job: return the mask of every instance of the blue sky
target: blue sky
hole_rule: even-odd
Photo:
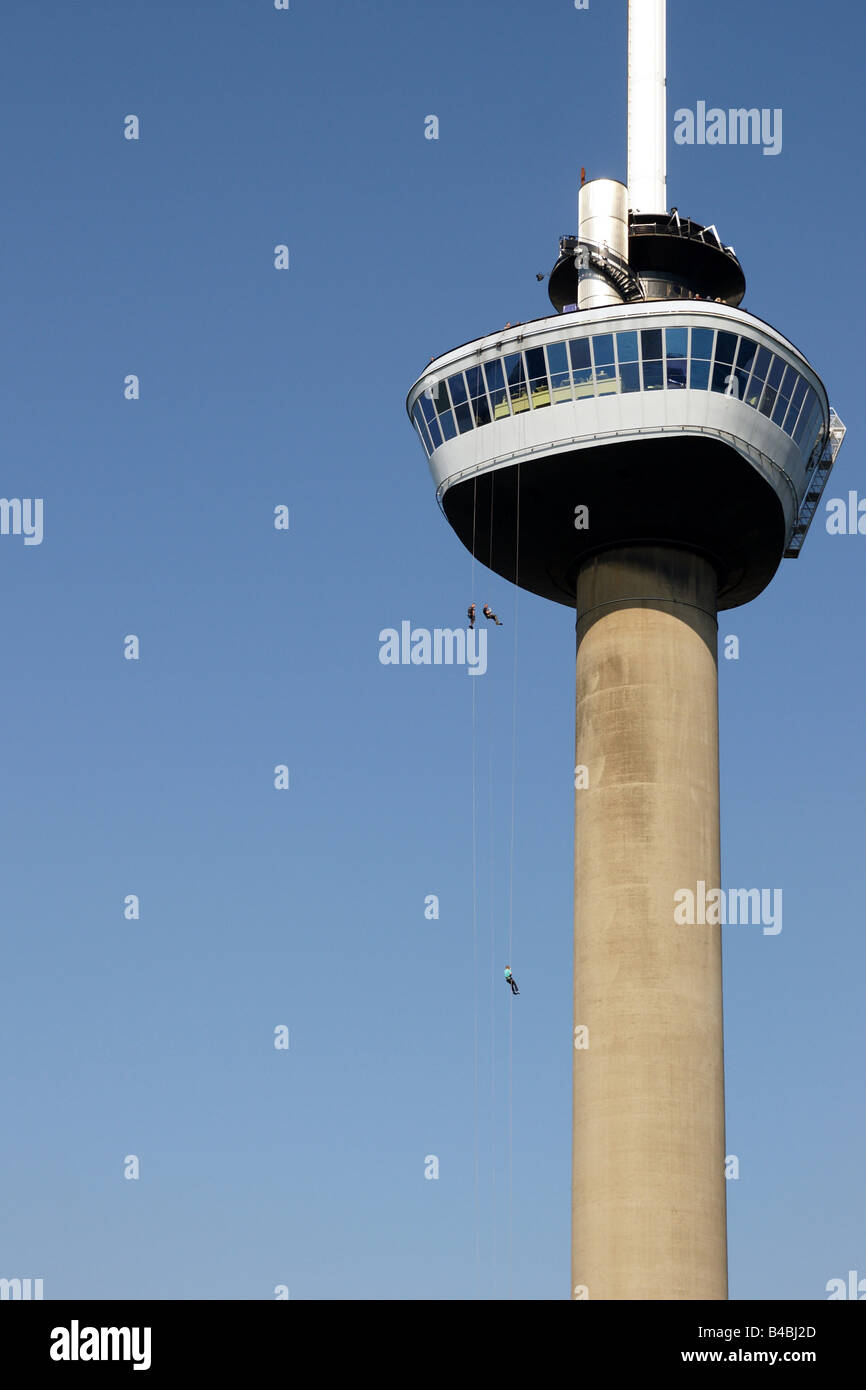
[[[501,613],[483,679],[456,668],[381,666],[380,629],[459,625],[472,587],[471,560],[445,522],[402,402],[431,355],[548,308],[544,284],[562,233],[575,231],[578,172],[626,178],[625,3],[419,3],[237,0],[6,2],[0,43],[3,496],[44,498],[44,543],[0,536],[4,777],[0,800],[3,914],[0,1277],[43,1277],[46,1298],[266,1298],[284,1284],[295,1299],[567,1298],[569,1281],[574,615],[476,569],[475,596]],[[741,659],[720,665],[724,882],[784,889],[782,934],[732,927],[725,934],[727,1142],[741,1176],[728,1184],[731,1297],[823,1299],[827,1280],[865,1269],[863,1044],[863,536],[828,536],[820,514],[801,554],[751,606],[722,615],[720,631],[740,636]],[[815,363],[849,432],[826,496],[861,488],[860,161],[863,11],[852,3],[728,3],[720,13],[669,0],[669,110],[697,104],[783,108],[784,149],[669,147],[669,201],[735,246],[749,281],[744,306],[779,328]],[[472,876],[472,698],[476,706],[477,885]],[[519,1000],[502,983],[510,921]],[[123,660],[125,635],[140,637],[140,661]],[[140,376],[141,400],[124,400],[126,374]],[[290,531],[273,530],[276,505],[290,507]],[[290,246],[290,270],[273,269],[277,243]],[[122,138],[127,114],[140,116],[140,140]],[[140,895],[140,920],[124,920],[124,898]],[[291,789],[274,790],[274,765],[285,763]],[[426,115],[440,117],[440,140],[424,140]],[[425,895],[439,895],[439,920],[424,919]],[[124,1180],[125,1156],[139,1157],[140,1179]],[[290,1028],[289,1051],[272,1046],[279,1024]],[[426,1156],[439,1158],[439,1180],[424,1179]]]

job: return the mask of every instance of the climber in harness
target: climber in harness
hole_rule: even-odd
[[[474,629],[476,618],[476,605],[473,601],[470,605],[467,611],[467,615],[470,629]]]
[[[490,608],[489,604],[485,603],[482,612],[485,619],[494,621],[496,625],[502,625],[498,617]]]
[[[511,986],[512,994],[515,995],[519,994],[519,990],[515,979],[511,971],[510,967],[506,967],[504,972],[507,983]]]

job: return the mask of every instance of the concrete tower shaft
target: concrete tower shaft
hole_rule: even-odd
[[[587,561],[578,575],[576,762],[588,772],[588,786],[575,792],[575,1026],[588,1028],[588,1047],[574,1047],[573,1286],[575,1298],[636,1300],[725,1299],[727,1294],[721,943],[720,927],[674,925],[675,894],[679,889],[720,886],[716,575],[706,560],[685,550],[649,546],[609,550]]]

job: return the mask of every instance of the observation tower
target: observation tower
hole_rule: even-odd
[[[577,611],[574,1023],[587,1045],[574,1048],[572,1298],[707,1301],[727,1298],[721,928],[675,922],[675,893],[720,887],[717,612],[749,602],[768,585],[783,559],[797,559],[845,432],[810,361],[780,331],[741,308],[746,280],[736,255],[715,229],[668,207],[666,184],[666,0],[630,0],[628,22],[628,183],[596,178],[580,187],[577,234],[563,237],[547,289],[555,313],[475,340],[434,359],[408,393],[407,408],[429,462],[440,507],[465,546],[507,580]]]

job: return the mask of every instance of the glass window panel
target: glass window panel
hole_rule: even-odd
[[[509,413],[509,405],[501,361],[497,359],[485,365],[485,372],[494,420],[500,419]]]
[[[687,381],[687,361],[685,357],[680,358],[669,356],[667,360],[667,385],[669,389],[682,389],[686,387]]]
[[[786,415],[792,389],[797,378],[797,374],[792,366],[787,366],[779,388],[778,397],[772,417],[773,423],[780,427]]]
[[[644,385],[644,390],[657,390],[662,388],[664,384],[664,367],[661,359],[649,361],[645,360],[643,365]]]
[[[526,361],[530,387],[532,405],[535,409],[551,405],[551,401],[544,349],[540,347],[526,350]]]
[[[466,369],[465,375],[469,394],[471,408],[475,423],[479,426],[490,422],[490,411],[485,390],[482,368],[477,365]]]
[[[486,394],[472,399],[470,405],[474,418],[476,426],[484,425],[490,422],[491,418],[490,410]]]
[[[442,437],[431,396],[425,391],[420,399],[421,406],[434,448],[438,448],[442,441]]]
[[[502,369],[502,364],[500,359],[494,359],[486,364],[484,369],[488,390],[489,392],[504,389],[504,375]]]
[[[766,416],[771,416],[777,398],[777,389],[783,373],[785,364],[777,355],[771,364],[764,390],[758,408],[760,412]]]
[[[690,389],[696,389],[705,390],[708,388],[710,364],[708,360],[698,360],[692,359],[690,366]]]
[[[466,388],[462,373],[458,373],[448,379],[448,383],[454,408],[454,414],[460,433],[465,433],[472,429],[474,423],[472,414],[469,408]]]
[[[612,365],[614,361],[613,338],[612,334],[593,336],[592,343],[594,362],[597,368],[601,365]]]
[[[505,355],[504,362],[505,375],[509,385],[514,385],[518,387],[522,384],[525,390],[525,369],[521,352]]]
[[[786,415],[783,427],[786,433],[793,434],[807,389],[807,384],[803,378],[799,377],[793,391],[788,411]]]
[[[769,385],[778,390],[786,365],[782,357],[776,356],[769,371],[767,379]]]
[[[767,348],[761,347],[756,354],[752,373],[745,397],[746,403],[753,407],[757,407],[763,389],[763,385],[772,355]]]
[[[741,338],[737,358],[735,371],[736,381],[736,387],[734,393],[741,400],[745,399],[748,382],[757,349],[757,344],[746,338]]]
[[[456,437],[457,431],[451,411],[449,409],[439,413],[438,417],[440,426],[445,440],[449,440]]]
[[[817,411],[805,434],[802,448],[804,456],[808,458],[823,432],[823,413],[819,405]]]
[[[666,352],[668,357],[679,360],[688,357],[688,328],[667,328],[665,332]]]
[[[809,407],[808,413],[803,405],[803,416],[800,424],[796,427],[801,434],[801,449],[806,449],[806,441],[815,429],[815,425],[820,416],[822,409],[817,402],[817,396],[812,391],[812,400],[808,401]]]
[[[691,355],[693,359],[710,360],[713,346],[714,330],[701,328],[692,330],[692,336]]]
[[[529,398],[525,370],[521,352],[507,355],[504,360],[513,414],[529,409]]]
[[[722,394],[733,395],[738,393],[738,385],[736,376],[731,362],[717,361],[714,365],[713,369],[711,389]]]
[[[426,452],[429,457],[432,452],[432,447],[429,436],[420,406],[416,403],[412,413],[412,418]]]
[[[719,331],[717,341],[715,359],[717,363],[723,363],[729,366],[733,364],[739,335]]]
[[[772,355],[770,351],[765,347],[761,347],[758,352],[755,360],[753,372],[755,377],[760,380],[765,381]]]
[[[617,334],[617,351],[620,364],[638,362],[637,332],[622,332]]]
[[[569,343],[569,350],[572,366],[575,371],[581,370],[591,366],[589,338],[573,339]]]
[[[621,362],[620,367],[620,372],[621,392],[626,393],[640,391],[639,365],[635,362]],[[629,334],[624,336],[637,336]]]
[[[466,402],[468,397],[466,388],[462,373],[458,373],[448,379],[452,402],[454,406]]]
[[[450,408],[450,400],[445,379],[442,379],[432,387],[433,401],[437,414],[442,432],[446,441],[456,437],[457,431]]]
[[[445,413],[450,411],[450,398],[448,394],[445,380],[443,379],[434,384],[432,388],[432,398],[437,414],[441,416]]]
[[[533,384],[539,381],[547,382],[547,374],[545,356],[543,348],[533,348],[526,351],[526,361],[529,380]]]
[[[595,368],[595,376],[597,395],[616,394],[618,387],[616,369],[614,362],[614,346],[612,333],[592,337],[592,349]]]
[[[570,340],[569,351],[572,363],[575,392],[575,397],[579,400],[594,397],[594,389],[590,350],[590,340],[586,338]]]
[[[776,399],[776,390],[768,383],[766,383],[758,406],[759,412],[766,416],[771,415]]]
[[[562,343],[548,344],[546,349],[550,376],[552,381],[561,384],[563,378],[568,379],[570,375],[566,343]]]
[[[814,398],[808,403],[808,412],[804,406],[804,412],[794,437],[800,448],[805,458],[809,458],[823,424],[823,418],[820,404],[814,393],[810,393]],[[796,435],[800,436],[799,441]]]
[[[662,329],[646,329],[641,331],[641,349],[644,362],[659,360],[663,357],[662,338]]]
[[[614,364],[604,364],[596,366],[595,372],[597,395],[613,394],[617,392],[618,386],[616,368]]]
[[[571,376],[569,368],[567,347],[565,343],[547,344],[547,355],[552,397],[554,403],[572,399]]]
[[[817,398],[813,391],[809,389],[794,436],[795,443],[802,448],[805,434],[811,423],[818,405]]]
[[[814,398],[814,394],[808,387],[806,395],[799,419],[793,434],[793,437],[798,446],[801,444],[806,425],[813,406]]]
[[[412,420],[422,438],[428,443],[430,438],[422,412],[420,402],[416,402],[412,412]]]
[[[479,396],[484,395],[485,391],[481,367],[477,365],[466,369],[465,374],[470,400]]]
[[[748,338],[742,337],[740,341],[736,364],[738,371],[742,371],[749,372],[754,362],[757,351],[757,344]]]

